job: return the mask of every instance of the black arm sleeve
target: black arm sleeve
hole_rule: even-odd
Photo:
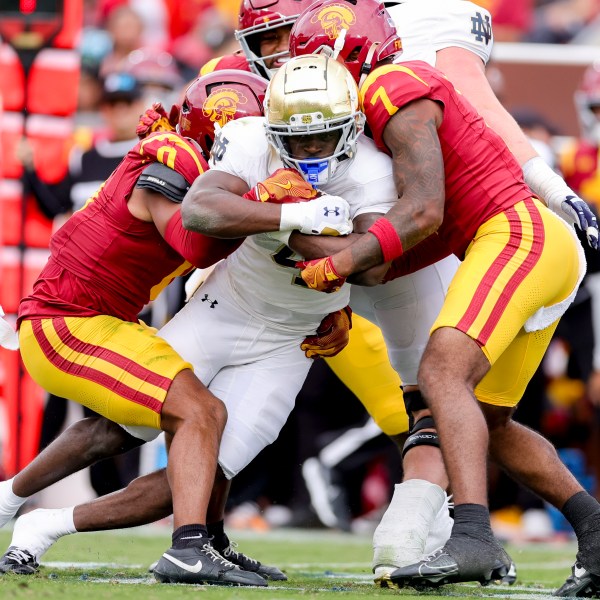
[[[181,174],[161,163],[156,162],[149,165],[141,174],[137,182],[136,187],[150,189],[162,194],[174,203],[181,203],[186,193],[191,186]]]

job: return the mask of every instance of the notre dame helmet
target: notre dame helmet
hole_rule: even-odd
[[[393,22],[383,3],[377,0],[317,0],[298,17],[290,33],[290,52],[291,56],[326,52],[343,61],[352,74],[356,82],[360,84],[362,75],[366,76],[377,63],[402,51],[401,41]]]
[[[324,55],[308,55],[291,59],[277,71],[269,84],[265,101],[265,116],[267,136],[286,166],[297,168],[312,185],[318,186],[342,175],[348,168],[355,156],[357,139],[364,127],[364,114],[360,111],[357,86],[350,73],[341,63]],[[326,158],[298,159],[292,155],[288,141],[293,136],[304,136],[338,131],[339,137],[335,151]]]
[[[223,70],[212,72],[196,79],[186,90],[181,108],[177,130],[182,135],[196,140],[208,157],[215,137],[215,127],[222,127],[229,121],[248,116],[262,116],[266,89],[268,82],[255,74],[238,70]]]

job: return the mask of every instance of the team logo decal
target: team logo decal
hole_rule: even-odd
[[[333,4],[324,8],[311,18],[311,23],[315,23],[319,22],[324,31],[330,39],[337,39],[342,29],[348,29],[356,23],[356,17],[353,11],[346,6],[341,4]]]
[[[204,102],[202,107],[204,116],[210,119],[211,122],[219,123],[221,127],[233,119],[239,105],[247,104],[248,100],[244,94],[232,88],[219,88],[208,96]]]

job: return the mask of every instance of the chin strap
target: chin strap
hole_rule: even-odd
[[[333,49],[333,53],[331,57],[336,61],[340,53],[343,49],[345,44],[345,40],[347,33],[347,29],[342,29],[338,37],[336,38]]]
[[[362,65],[360,71],[360,76],[358,84],[359,89],[368,75],[369,75],[373,67],[373,57],[377,49],[380,45],[380,41],[372,44],[365,59],[365,61]]]

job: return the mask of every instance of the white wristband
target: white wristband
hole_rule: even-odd
[[[281,204],[281,213],[279,231],[291,231],[297,229],[301,229],[304,223],[305,219],[306,210],[302,203]]]
[[[527,161],[523,166],[523,173],[525,181],[535,195],[545,202],[550,209],[560,214],[562,212],[561,206],[566,197],[570,195],[576,195],[567,185],[563,178],[554,171],[542,158],[538,156]]]

